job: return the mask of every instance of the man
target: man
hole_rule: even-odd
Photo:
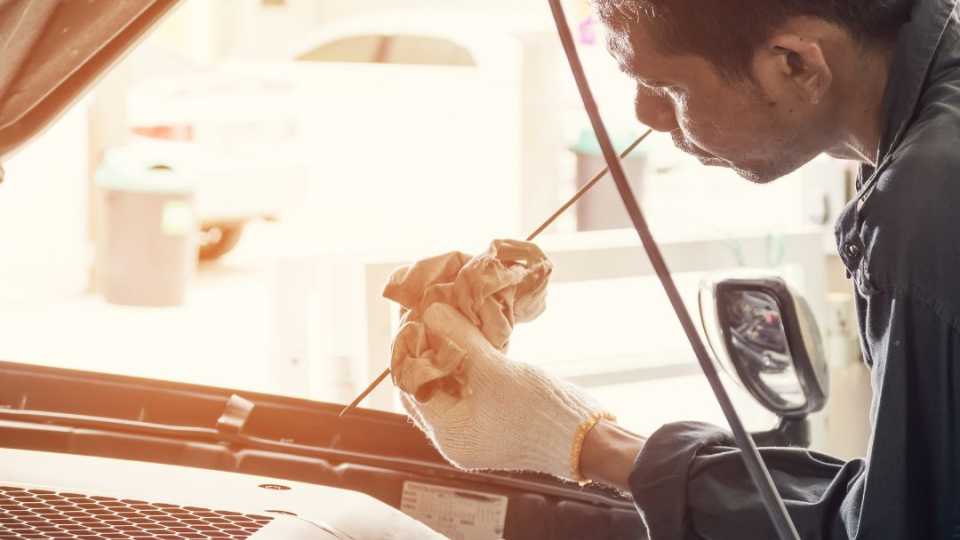
[[[769,182],[792,171],[821,153],[862,162],[856,197],[841,214],[836,231],[840,255],[854,284],[864,356],[873,373],[872,440],[866,458],[845,462],[800,449],[762,448],[763,456],[803,538],[935,539],[960,537],[960,150],[960,23],[955,0],[596,0],[598,13],[610,32],[610,50],[626,73],[637,82],[636,112],[643,123],[672,135],[676,145],[707,164],[731,167],[752,182]],[[456,397],[441,393],[425,402],[405,396],[412,416],[449,460],[466,468],[533,469],[572,479],[586,478],[631,492],[654,540],[681,538],[775,538],[775,533],[729,433],[719,428],[697,423],[671,423],[646,438],[619,429],[583,392],[528,365],[506,359],[456,307],[440,303],[427,308],[423,319],[429,335],[467,354],[466,390]]]

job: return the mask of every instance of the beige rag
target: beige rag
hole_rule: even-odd
[[[533,320],[545,310],[546,287],[553,267],[543,252],[533,243],[514,240],[494,240],[486,252],[474,257],[458,252],[452,252],[397,269],[388,280],[383,296],[402,305],[402,323],[394,342],[391,357],[391,368],[394,384],[421,402],[429,401],[438,389],[460,398],[466,386],[464,374],[465,351],[455,343],[430,333],[420,319],[429,305],[440,302],[453,306],[478,327],[489,342],[505,354],[515,323]]]

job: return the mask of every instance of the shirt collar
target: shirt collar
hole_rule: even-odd
[[[915,113],[936,53],[944,34],[951,15],[957,7],[958,0],[916,0],[910,19],[901,29],[898,35],[884,99],[885,125],[880,143],[877,163],[882,163],[901,141]]]
[[[892,160],[895,150],[902,140],[916,113],[931,69],[937,69],[934,60],[950,19],[960,0],[916,0],[910,19],[901,29],[898,34],[883,102],[885,114],[884,127],[879,147],[876,168],[868,165],[861,166],[857,194],[841,213],[837,221],[835,230],[840,256],[847,270],[848,277],[854,273],[863,256],[863,242],[859,235],[859,207],[870,194],[874,181]]]

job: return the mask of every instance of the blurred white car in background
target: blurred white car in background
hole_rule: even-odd
[[[249,70],[239,71],[227,65],[211,69],[200,69],[171,76],[154,77],[134,83],[127,98],[127,120],[131,133],[131,145],[138,154],[170,167],[178,176],[191,182],[195,193],[195,210],[202,234],[199,239],[200,260],[211,260],[223,255],[236,245],[247,222],[257,219],[278,220],[297,208],[307,189],[308,176],[302,153],[297,148],[298,123],[295,112],[277,104],[290,103],[294,84],[266,74],[259,76]]]

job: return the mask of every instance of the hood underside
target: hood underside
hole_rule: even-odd
[[[7,156],[54,121],[153,27],[168,12],[177,4],[178,0],[0,0],[0,98],[0,160]]]

